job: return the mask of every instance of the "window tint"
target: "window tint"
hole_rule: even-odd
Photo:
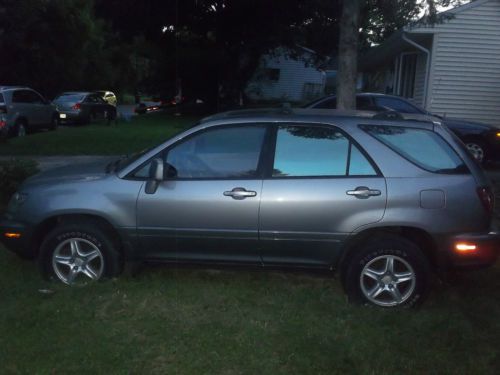
[[[359,110],[374,110],[374,106],[373,105],[370,97],[366,96],[357,96],[356,99],[356,109]]]
[[[0,93],[0,103],[4,103],[5,102],[3,94]]]
[[[29,103],[29,91],[25,90],[16,90],[15,92],[14,90],[12,97],[12,101],[15,103]]]
[[[371,126],[363,125],[362,128],[367,132],[405,158],[424,169],[432,172],[441,173],[466,173],[467,169],[460,158],[446,141],[437,134],[431,131],[422,129],[398,127],[386,126]]]
[[[419,109],[403,100],[395,98],[385,97],[376,97],[375,99],[377,107],[382,110],[393,110],[402,113],[418,114],[423,113]]]
[[[371,165],[355,146],[350,147],[350,142],[342,133],[333,128],[305,126],[280,126],[277,135],[275,157],[273,169],[273,177],[316,176],[332,176],[361,175],[376,175],[375,171]],[[350,148],[352,162],[348,165]]]
[[[27,90],[26,93],[26,95],[28,103],[37,104],[44,104],[44,99],[37,93],[35,91]]]
[[[351,150],[349,168],[348,175],[366,176],[370,176],[377,175],[377,173],[373,167],[370,163],[366,158],[354,144],[351,144]]]
[[[251,126],[239,126],[230,128],[225,127],[206,131],[192,137],[168,151],[166,161],[176,168],[179,178],[241,178],[256,177],[260,155],[266,131],[265,127]]]
[[[336,98],[331,98],[320,102],[312,107],[312,108],[317,109],[336,109],[337,105],[337,103]]]

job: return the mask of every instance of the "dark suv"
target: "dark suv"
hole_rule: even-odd
[[[436,117],[445,125],[453,131],[466,145],[469,150],[479,162],[492,161],[498,161],[500,158],[500,128],[486,124],[459,119],[439,116],[431,113],[417,106],[408,100],[397,96],[374,93],[358,93],[356,100],[357,109],[362,110],[382,112],[385,111],[395,111],[402,114],[426,115]],[[336,97],[331,95],[316,100],[304,106],[304,108],[319,109],[336,109],[337,106]]]
[[[58,127],[59,116],[55,106],[45,99],[36,91],[27,87],[5,86],[0,86],[0,132],[5,136],[9,135],[16,136],[23,136],[29,131],[43,128],[47,128],[52,130]]]

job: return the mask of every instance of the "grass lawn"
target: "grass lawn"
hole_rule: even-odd
[[[131,122],[120,121],[117,125],[108,126],[103,123],[84,126],[72,126],[62,127],[55,132],[45,131],[32,134],[22,138],[11,138],[0,144],[0,155],[12,156],[31,155],[109,155],[125,154],[141,150],[159,143],[177,133],[195,124],[198,118],[190,117],[176,117],[159,113],[140,116],[135,116]]]
[[[299,273],[186,269],[162,266],[146,268],[135,277],[126,276],[81,288],[70,288],[42,281],[33,262],[22,261],[0,247],[0,373],[75,373],[230,374],[321,374],[343,373],[364,374],[428,373],[500,374],[500,267],[455,276],[454,280],[436,284],[430,298],[421,309],[395,312],[351,305],[347,303],[338,281],[326,276]],[[39,293],[44,287],[53,290],[53,294]]]

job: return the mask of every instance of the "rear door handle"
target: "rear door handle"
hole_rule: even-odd
[[[257,193],[256,191],[249,191],[244,188],[239,187],[235,187],[237,188],[234,188],[230,191],[226,191],[222,194],[225,196],[228,196],[233,198],[234,199],[238,200],[242,200],[248,197],[254,197],[258,194]]]
[[[355,196],[357,198],[362,199],[366,199],[370,197],[371,196],[380,196],[382,191],[374,189],[368,189],[370,188],[363,186],[359,186],[361,187],[358,187],[354,190],[350,190],[346,191],[346,194],[351,196]]]

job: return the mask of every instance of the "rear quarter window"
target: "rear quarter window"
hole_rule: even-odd
[[[363,130],[378,140],[403,157],[421,168],[434,173],[453,174],[464,174],[469,172],[463,161],[453,149],[443,138],[433,131],[423,129],[392,126],[364,125],[359,125]]]

